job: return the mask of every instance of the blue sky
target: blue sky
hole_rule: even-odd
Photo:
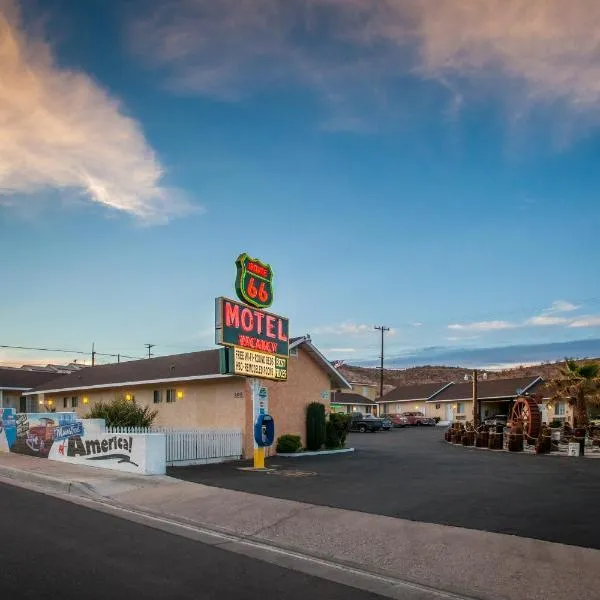
[[[600,10],[583,1],[570,2],[567,28],[560,1],[507,0],[502,5],[454,0],[443,3],[396,0],[284,0],[133,2],[0,0],[0,123],[0,270],[4,291],[0,308],[0,344],[87,350],[143,356],[145,343],[154,343],[157,355],[211,347],[215,296],[233,294],[234,260],[243,250],[272,264],[277,279],[274,311],[289,317],[294,334],[309,333],[329,357],[357,361],[377,355],[378,339],[371,326],[382,323],[394,329],[387,339],[389,352],[431,358],[423,349],[446,347],[453,350],[600,338],[600,300],[596,263],[600,254],[599,153]],[[0,364],[69,360],[76,355],[0,349]]]

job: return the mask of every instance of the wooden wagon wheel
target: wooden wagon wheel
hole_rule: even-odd
[[[524,433],[531,438],[538,438],[541,427],[541,415],[539,407],[534,398],[528,397],[519,397],[515,402],[512,409],[511,420],[514,424],[518,423],[522,424]]]

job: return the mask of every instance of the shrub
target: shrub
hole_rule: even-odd
[[[324,445],[326,434],[325,407],[322,403],[314,402],[307,405],[306,422],[306,446],[308,450],[313,451],[319,450]]]
[[[350,425],[352,422],[352,415],[346,415],[342,413],[330,413],[325,430],[325,447],[329,450],[334,450],[337,448],[343,448],[346,444],[346,439],[350,430]]]
[[[108,427],[151,427],[155,419],[158,414],[158,410],[152,410],[148,407],[143,408],[139,406],[133,401],[129,401],[122,398],[116,398],[112,401],[108,402],[99,402],[93,406],[86,418],[95,418],[104,419]]]
[[[563,426],[563,422],[559,419],[553,419],[550,424],[550,427],[553,428],[559,428]]]
[[[286,434],[281,436],[277,440],[276,449],[277,453],[294,453],[298,452],[301,448],[301,437],[297,435]]]

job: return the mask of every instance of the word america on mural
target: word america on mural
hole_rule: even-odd
[[[84,420],[80,420],[75,413],[18,413],[13,408],[2,408],[0,412],[0,451],[22,454],[53,460],[106,468],[135,473],[145,473],[146,453],[146,436],[117,434],[106,434],[103,420]]]

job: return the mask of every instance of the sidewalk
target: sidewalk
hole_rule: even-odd
[[[600,551],[506,535],[410,521],[284,500],[185,482],[167,477],[145,477],[65,464],[24,456],[0,454],[0,476],[47,487],[55,491],[101,497],[115,504],[253,540],[332,561],[352,565],[364,570],[486,600],[530,600],[565,597],[589,597],[589,590],[600,589]]]

